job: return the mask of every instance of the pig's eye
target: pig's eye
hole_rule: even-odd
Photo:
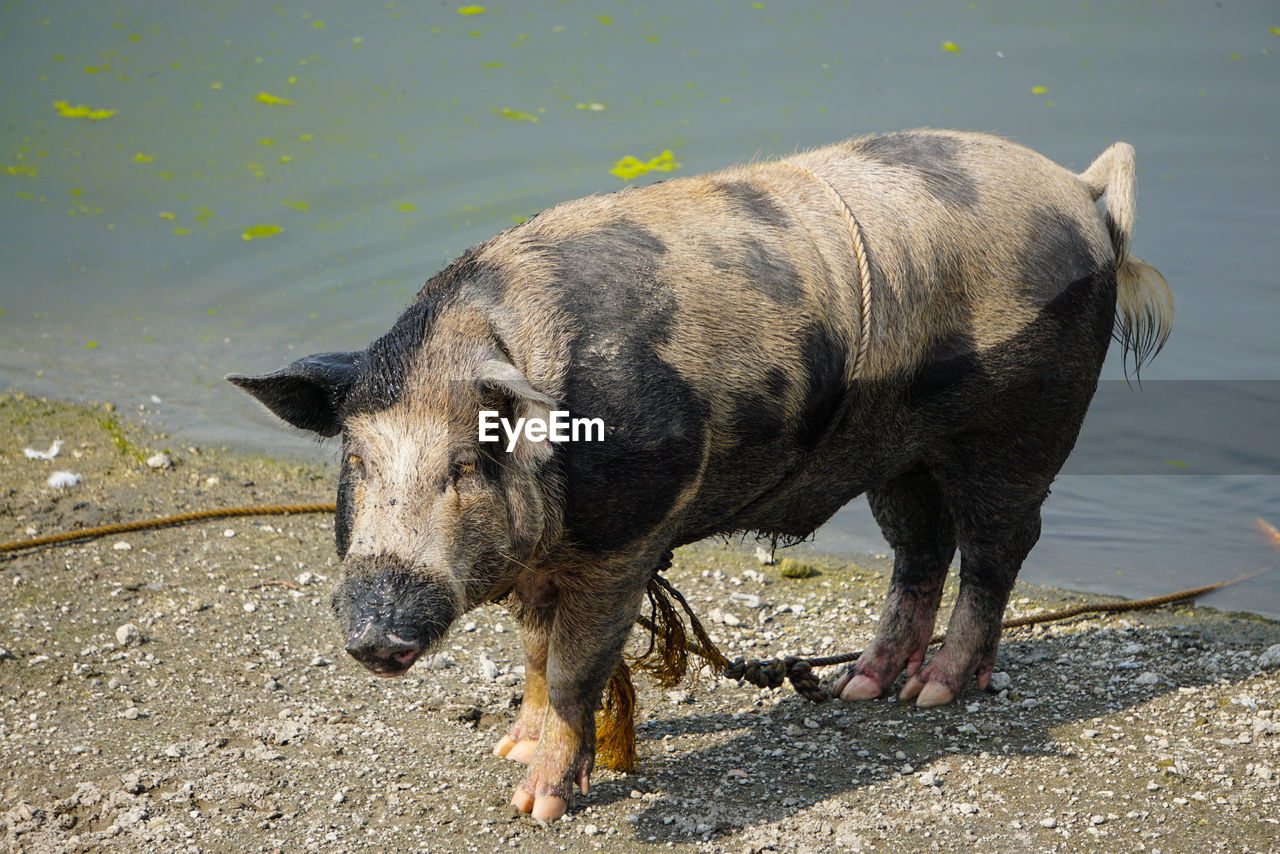
[[[354,454],[350,454],[347,459],[348,465],[355,476],[361,479],[365,478],[366,472],[365,464],[363,458]]]
[[[476,465],[473,459],[459,459],[451,462],[450,469],[449,482],[456,487],[458,483],[468,478],[474,474],[476,470]]]

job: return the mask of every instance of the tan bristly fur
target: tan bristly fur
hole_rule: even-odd
[[[1132,236],[1135,216],[1135,152],[1127,143],[1117,142],[1104,151],[1078,178],[1088,187],[1094,200],[1102,199],[1117,263],[1117,308],[1116,335],[1126,353],[1132,352],[1136,370],[1161,350],[1170,333],[1174,315],[1174,302],[1172,292],[1166,280],[1155,268],[1130,254],[1128,248]]]

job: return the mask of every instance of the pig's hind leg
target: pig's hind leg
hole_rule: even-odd
[[[569,807],[575,783],[585,794],[595,759],[596,738],[594,717],[606,682],[616,667],[623,647],[641,607],[646,582],[653,560],[644,563],[644,572],[631,569],[601,566],[569,572],[557,578],[558,594],[546,648],[546,711],[525,778],[516,789],[512,803],[535,818],[550,820],[560,817]]]
[[[911,676],[920,668],[933,631],[943,585],[956,545],[952,521],[946,508],[937,482],[923,464],[918,465],[866,493],[872,512],[894,551],[894,571],[875,640],[856,663],[836,679],[831,692],[847,700],[874,698],[883,695],[904,670]]]
[[[907,681],[899,696],[922,707],[950,703],[973,676],[984,689],[991,677],[1001,630],[1002,614],[1022,563],[1040,536],[1040,508],[1075,441],[1094,387],[1089,375],[1072,382],[1069,376],[1056,383],[1022,389],[989,407],[982,422],[957,435],[930,462],[952,516],[961,553],[960,586],[943,647]]]
[[[960,589],[950,618],[945,644],[906,683],[899,694],[902,700],[913,700],[922,707],[946,704],[954,699],[971,677],[976,676],[979,686],[985,688],[991,677],[1001,630],[1002,615],[1020,566],[1040,534],[1040,518],[1038,504],[1033,510],[1008,519],[997,533],[989,529],[960,535],[961,556]]]

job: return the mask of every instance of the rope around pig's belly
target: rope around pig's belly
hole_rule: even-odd
[[[775,165],[788,168],[803,175],[819,186],[836,209],[849,232],[860,281],[861,300],[860,305],[860,330],[859,341],[850,378],[855,379],[860,377],[866,361],[871,339],[871,274],[860,227],[850,205],[829,180],[810,169],[797,163],[779,160]]]
[[[620,661],[607,686],[600,717],[597,746],[602,762],[614,770],[634,772],[636,758],[634,720],[636,705],[631,668],[650,672],[664,688],[678,684],[687,673],[690,652],[705,661],[715,673],[765,688],[777,688],[788,680],[799,694],[813,702],[823,702],[831,696],[812,671],[817,668],[853,662],[861,655],[860,651],[824,657],[737,660],[730,662],[713,642],[685,598],[661,573],[670,567],[673,555],[668,551],[653,572],[646,588],[651,612],[638,618],[637,623],[650,634],[648,648],[630,664]],[[165,517],[75,530],[21,541],[0,543],[0,555],[73,543],[109,535],[183,525],[215,519],[259,515],[286,515],[335,512],[334,503],[246,506],[205,510]],[[1250,575],[1146,599],[1108,603],[1084,604],[1003,622],[1002,629],[1045,624],[1087,614],[1124,612],[1151,609],[1187,601],[1259,575],[1271,568]],[[945,641],[945,633],[932,637],[930,645]]]

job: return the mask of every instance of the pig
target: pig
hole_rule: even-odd
[[[1116,142],[1078,175],[1013,142],[978,133],[920,130],[860,137],[792,156],[561,203],[469,250],[428,281],[388,333],[361,351],[312,355],[263,376],[228,376],[287,423],[342,442],[335,529],[344,571],[331,599],[349,653],[377,676],[397,676],[434,648],[459,616],[484,603],[504,603],[521,627],[526,664],[523,707],[493,752],[528,765],[512,802],[537,818],[556,819],[570,807],[574,785],[586,792],[595,757],[594,713],[643,603],[646,582],[672,548],[716,535],[747,531],[782,540],[805,538],[851,498],[863,493],[895,554],[892,579],[875,640],[857,662],[834,680],[833,691],[847,701],[883,696],[906,674],[899,696],[922,707],[950,703],[972,678],[984,687],[992,673],[1004,607],[1018,570],[1041,532],[1041,504],[1074,444],[1113,333],[1137,370],[1162,346],[1172,326],[1172,296],[1163,276],[1129,252],[1134,212],[1134,149]],[[496,444],[477,440],[481,417],[547,421],[553,412],[604,422],[603,436],[559,442],[524,431]],[[945,644],[925,661],[945,576],[958,549],[960,585]]]

